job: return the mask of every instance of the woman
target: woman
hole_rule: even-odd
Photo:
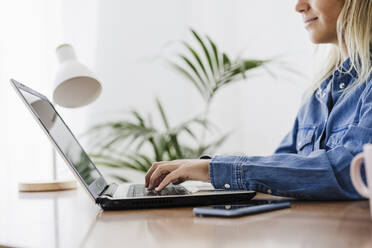
[[[371,64],[372,38],[372,0],[298,0],[295,10],[303,16],[305,26],[313,43],[318,44],[328,43],[333,47],[320,79],[299,111],[292,130],[283,140],[273,155],[269,156],[216,156],[207,159],[181,160],[154,163],[146,175],[146,187],[160,191],[171,182],[175,184],[188,180],[197,180],[210,181],[215,188],[231,190],[253,190],[283,196],[305,199],[357,199],[362,198],[354,189],[351,183],[349,172],[349,166],[353,156],[362,151],[363,144],[372,142],[372,68]]]

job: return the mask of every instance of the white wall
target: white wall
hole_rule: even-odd
[[[274,69],[278,76],[275,80],[263,71],[258,71],[257,76],[220,91],[213,103],[211,117],[222,132],[233,131],[233,135],[221,149],[220,153],[240,153],[259,155],[270,154],[289,130],[299,105],[301,95],[310,82],[312,49],[300,17],[294,11],[295,0],[229,0],[160,0],[156,1],[144,0],[130,1],[112,0],[108,1],[88,0],[46,1],[9,0],[0,2],[0,80],[0,138],[0,153],[3,158],[0,162],[0,174],[15,181],[27,177],[48,177],[50,173],[50,163],[49,143],[13,91],[9,86],[8,79],[13,77],[50,96],[53,73],[56,68],[54,48],[62,42],[70,42],[75,48],[79,59],[94,71],[103,83],[103,94],[96,102],[84,108],[76,110],[59,109],[75,133],[81,133],[92,124],[121,116],[123,111],[132,107],[145,111],[154,110],[154,97],[158,95],[166,107],[172,123],[176,123],[199,112],[202,102],[196,91],[181,77],[165,66],[160,59],[154,60],[156,56],[163,56],[169,52],[163,47],[171,41],[192,40],[188,30],[189,26],[212,37],[221,48],[231,55],[243,55],[250,58],[268,58],[280,55],[292,64],[294,68],[303,72],[305,77],[297,77],[278,69]]]
[[[55,59],[53,39],[58,36],[55,32],[59,27],[58,18],[60,12],[57,0],[54,4],[42,0],[32,1],[14,0],[16,1],[0,1],[0,30],[1,34],[0,47],[0,116],[0,185],[5,185],[23,178],[46,178],[51,174],[50,159],[50,147],[48,141],[13,90],[10,86],[9,79],[13,78],[47,94],[51,88],[50,82]]]
[[[109,116],[119,115],[121,110],[134,106],[145,111],[153,110],[153,96],[159,96],[163,101],[174,123],[197,113],[202,103],[196,91],[178,75],[169,70],[161,61],[151,61],[147,58],[163,52],[162,47],[169,42],[183,39],[192,40],[187,28],[192,27],[201,33],[209,34],[221,48],[230,54],[237,55],[243,51],[242,55],[251,58],[266,58],[281,56],[291,63],[294,68],[305,73],[303,78],[296,77],[276,68],[278,78],[274,79],[262,71],[255,77],[227,88],[219,93],[213,104],[211,117],[223,132],[233,131],[231,138],[219,152],[224,153],[268,154],[272,152],[289,129],[299,105],[301,94],[308,85],[311,63],[311,45],[304,30],[300,16],[294,12],[295,1],[258,0],[224,1],[209,0],[181,1],[164,0],[160,1],[137,1],[136,2],[118,1],[100,1],[98,6],[96,71],[104,83],[104,93],[89,116],[93,121],[99,121]]]

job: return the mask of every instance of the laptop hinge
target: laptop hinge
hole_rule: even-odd
[[[115,183],[113,183],[111,184],[106,186],[102,193],[101,192],[100,196],[108,196],[113,197],[114,194],[118,187],[119,186]]]

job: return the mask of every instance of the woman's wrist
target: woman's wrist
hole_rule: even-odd
[[[205,160],[205,163],[207,168],[206,169],[206,173],[205,171],[206,179],[208,180],[204,180],[208,182],[212,181],[210,179],[210,163],[212,159],[212,156],[208,155],[203,155],[201,156],[200,157],[201,160]]]
[[[211,159],[205,159],[206,167],[206,178],[207,180],[206,181],[210,182],[210,170],[209,172],[210,163]]]

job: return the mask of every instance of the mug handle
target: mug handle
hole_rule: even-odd
[[[363,153],[360,153],[354,157],[351,163],[350,169],[351,177],[352,182],[355,188],[358,193],[366,198],[369,198],[369,190],[365,184],[364,183],[361,176],[361,165],[364,159]]]

